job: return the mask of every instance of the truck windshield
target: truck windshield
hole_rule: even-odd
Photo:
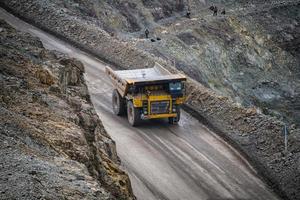
[[[170,92],[177,92],[181,91],[182,87],[182,86],[181,82],[176,82],[174,83],[169,83],[169,86]]]

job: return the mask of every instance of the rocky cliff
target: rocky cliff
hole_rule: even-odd
[[[119,162],[114,142],[106,132],[91,103],[84,77],[84,67],[79,61],[65,56],[57,52],[46,50],[38,39],[24,33],[18,32],[1,19],[0,21],[0,80],[1,84],[0,93],[0,178],[0,199],[134,199],[129,179],[126,173],[119,168]]]

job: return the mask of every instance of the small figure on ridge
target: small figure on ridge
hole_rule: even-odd
[[[149,33],[150,33],[148,29],[146,29],[145,32],[145,37],[148,38],[149,38]]]

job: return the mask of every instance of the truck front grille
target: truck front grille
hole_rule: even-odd
[[[160,114],[169,113],[169,108],[170,104],[169,101],[158,101],[154,102],[151,102],[151,114]]]

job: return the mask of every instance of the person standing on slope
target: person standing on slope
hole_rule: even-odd
[[[145,37],[148,38],[149,38],[149,33],[150,33],[148,29],[146,29],[145,32]]]

